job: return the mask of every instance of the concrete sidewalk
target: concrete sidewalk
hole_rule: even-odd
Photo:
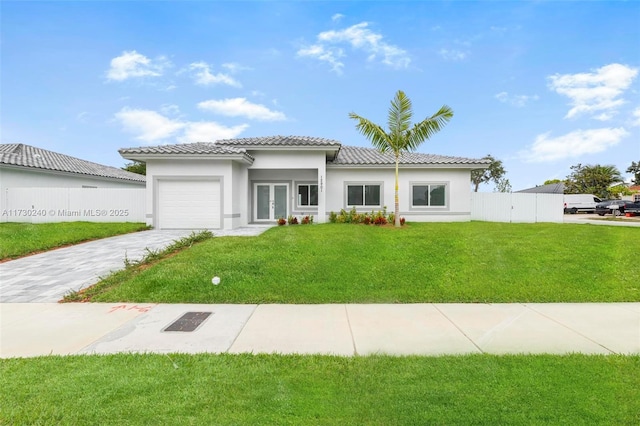
[[[0,303],[0,357],[27,357],[54,354],[101,354],[127,352],[181,353],[268,353],[331,354],[347,356],[372,354],[415,355],[468,354],[475,353],[505,354],[532,353],[640,354],[640,303],[582,304],[469,304],[243,305],[129,304],[108,304]],[[212,312],[194,332],[162,331],[187,312]]]

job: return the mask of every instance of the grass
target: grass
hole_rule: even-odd
[[[122,354],[105,356],[79,356],[0,360],[0,424],[171,424],[388,425],[421,424],[597,424],[628,425],[640,423],[640,356],[499,356],[481,355],[434,357],[396,357],[380,356],[358,357],[251,355],[144,355]]]
[[[274,227],[258,237],[228,237],[211,239],[157,263],[111,276],[85,293],[90,300],[103,302],[226,303],[400,303],[423,302],[613,302],[640,300],[640,284],[632,276],[638,262],[634,242],[639,240],[640,229],[566,224],[508,224],[472,222],[468,223],[413,223],[401,229],[371,226],[326,224],[310,226]],[[213,286],[210,281],[215,274],[221,278],[220,286]]]
[[[0,260],[10,259],[82,242],[149,229],[144,223],[103,223],[81,222],[62,222],[58,223],[32,224],[28,223],[0,223]]]

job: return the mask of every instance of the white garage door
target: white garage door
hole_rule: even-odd
[[[220,182],[207,180],[159,180],[158,185],[158,228],[163,229],[202,229],[206,228],[215,229],[221,228],[221,205]]]

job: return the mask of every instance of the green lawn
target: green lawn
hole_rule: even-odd
[[[66,245],[147,229],[146,225],[141,223],[102,223],[80,222],[64,222],[60,223],[31,224],[27,223],[0,223],[0,260],[18,257]]]
[[[640,423],[640,356],[494,356],[398,357],[376,356],[367,357],[214,355],[139,355],[123,354],[110,356],[79,356],[0,360],[0,424],[133,424],[298,425],[519,424],[587,424],[634,425]]]
[[[93,301],[110,302],[277,303],[398,303],[421,302],[591,302],[640,301],[640,285],[632,273],[637,267],[636,241],[640,240],[640,228],[558,224],[514,224],[472,222],[468,223],[412,223],[400,229],[374,226],[329,224],[305,226],[274,227],[258,237],[227,237],[210,239],[140,271],[127,271],[113,276],[87,293]],[[213,286],[210,281],[215,274],[223,280],[219,286]]]

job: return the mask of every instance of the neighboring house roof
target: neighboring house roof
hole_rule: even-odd
[[[294,147],[309,147],[328,148],[338,153],[329,159],[328,164],[349,166],[354,165],[395,165],[395,156],[389,152],[383,154],[372,148],[346,146],[335,140],[321,138],[300,136],[272,136],[270,137],[259,137],[219,140],[215,142],[202,142],[187,144],[180,144],[133,148],[125,148],[118,150],[125,158],[149,155],[153,156],[174,155],[214,155],[243,154],[252,159],[246,150],[254,151],[263,148],[280,147],[285,148]],[[400,164],[411,165],[463,165],[484,167],[489,165],[490,160],[477,159],[417,153],[406,153],[401,156]]]
[[[395,157],[392,152],[380,153],[377,149],[360,147],[346,146],[342,146],[336,157],[330,164],[345,165],[391,165],[395,164]],[[484,160],[460,157],[445,156],[429,154],[415,153],[403,153],[400,157],[399,164],[457,164],[467,164],[471,165],[482,164],[489,164],[490,160]]]
[[[535,187],[517,191],[514,192],[518,193],[539,193],[560,194],[564,194],[564,187],[565,189],[564,183],[560,182],[561,183],[556,183],[544,185],[537,186]]]
[[[0,144],[0,165],[5,165],[78,174],[100,177],[119,179],[131,181],[146,182],[146,177],[138,174],[129,172],[118,168],[99,164],[24,144]]]
[[[630,185],[629,188],[630,191],[635,192],[640,192],[640,185]]]

